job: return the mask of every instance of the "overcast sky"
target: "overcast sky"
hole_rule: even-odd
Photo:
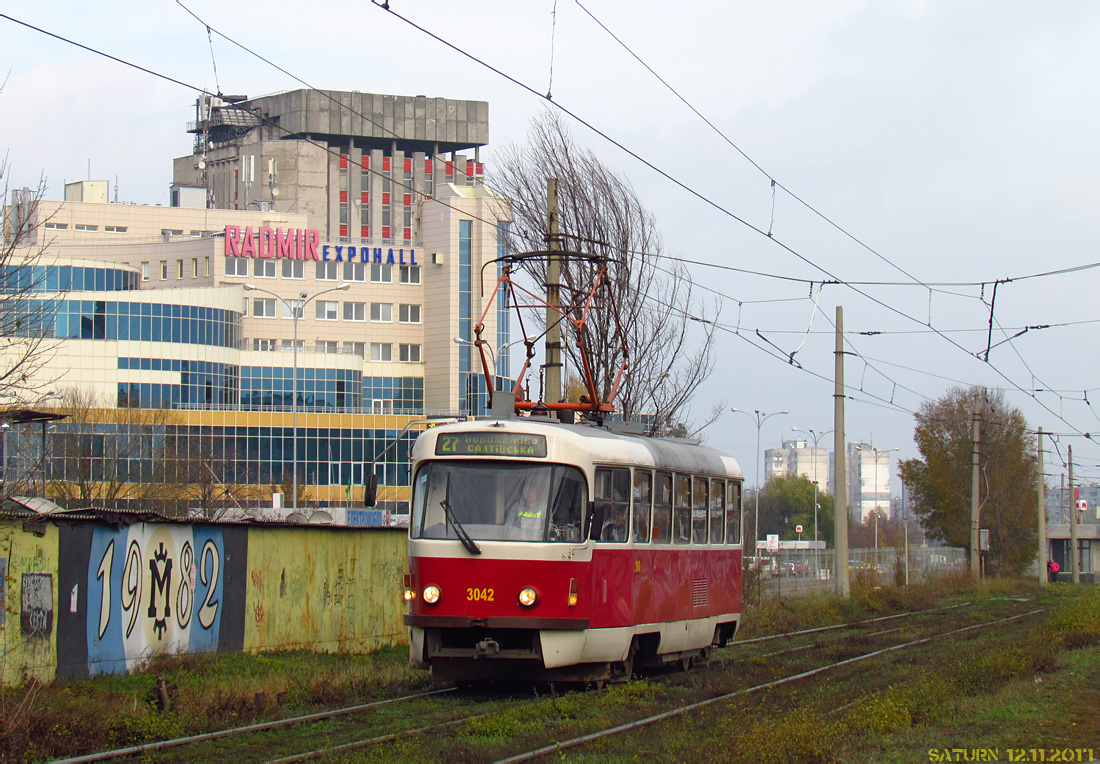
[[[713,264],[814,281],[815,285],[692,265],[695,282],[723,294],[717,368],[694,407],[701,414],[715,401],[746,410],[791,411],[764,424],[763,448],[778,446],[793,428],[832,429],[832,322],[836,305],[843,305],[852,355],[847,356],[848,438],[915,457],[912,411],[957,383],[1000,386],[1033,426],[1062,433],[1100,431],[1100,356],[1096,349],[1098,269],[1004,283],[997,290],[993,344],[1029,326],[1044,326],[994,348],[984,363],[992,282],[1094,263],[1097,258],[1100,46],[1100,3],[995,1],[642,3],[617,0],[562,1],[550,1],[391,0],[392,9],[567,108],[697,193],[691,194],[577,123],[573,135],[629,180],[658,217],[667,253]],[[189,154],[195,93],[0,18],[0,73],[10,72],[0,100],[0,149],[10,152],[12,185],[32,185],[45,174],[51,198],[61,198],[66,180],[117,178],[120,200],[166,204],[172,157]],[[206,23],[318,88],[489,101],[491,170],[493,148],[519,141],[545,102],[368,2],[185,2]],[[7,13],[28,23],[207,90],[254,96],[301,87],[299,83],[215,34],[212,49],[204,27],[175,2],[25,3]],[[754,482],[756,427],[746,416],[728,413],[705,431],[709,444],[734,454]],[[1100,447],[1082,437],[1063,437],[1047,460],[1054,485],[1068,443],[1085,479],[1100,479]],[[584,7],[726,135],[716,134],[600,28]],[[777,189],[774,203],[768,175],[810,206]],[[910,286],[828,284],[842,282],[904,282]],[[729,144],[734,143],[767,172],[762,174]],[[797,367],[780,360],[798,347]]]

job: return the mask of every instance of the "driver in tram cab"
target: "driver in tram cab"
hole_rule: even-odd
[[[524,480],[519,496],[509,506],[505,515],[506,534],[508,539],[531,540],[541,540],[544,523],[545,499],[534,479],[529,478]]]

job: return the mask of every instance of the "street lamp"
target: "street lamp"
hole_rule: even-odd
[[[291,312],[293,319],[293,366],[292,389],[292,431],[293,435],[292,472],[292,508],[293,512],[298,512],[298,436],[297,415],[298,411],[297,392],[298,362],[298,323],[308,303],[325,294],[337,291],[347,291],[351,286],[349,282],[344,282],[335,287],[321,291],[311,296],[301,290],[296,306],[278,294],[249,283],[243,285],[244,291],[260,291],[277,299]]]
[[[875,497],[874,501],[875,529],[875,548],[879,549],[878,536],[878,516],[879,512],[878,483],[878,462],[880,454],[899,450],[899,446],[891,449],[877,449],[873,447],[869,447],[855,446],[854,449],[858,451],[870,451],[874,453]]]
[[[788,414],[789,410],[784,410],[770,414],[757,410],[752,413],[732,407],[731,413],[742,413],[754,421],[757,427],[756,460],[756,483],[754,529],[754,537],[759,537],[758,522],[759,518],[760,468],[760,438],[762,425],[767,419],[780,414]],[[753,538],[753,547],[754,555],[757,555],[756,546],[757,538]]]
[[[496,376],[500,376],[499,362],[494,352],[492,345],[485,341],[481,343],[487,348],[493,368],[493,371]],[[456,336],[451,340],[456,344],[463,345],[463,344],[477,347],[478,343]],[[515,344],[519,344],[522,340],[517,340],[512,342],[504,343],[497,348],[497,352],[503,353],[506,349]],[[500,359],[503,360],[503,354]]]

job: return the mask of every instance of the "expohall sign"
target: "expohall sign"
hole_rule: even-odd
[[[256,228],[226,225],[224,254],[228,257],[240,257],[375,263],[403,265],[418,265],[415,250],[349,245],[334,245],[320,242],[320,232],[315,229],[286,229],[264,226]]]

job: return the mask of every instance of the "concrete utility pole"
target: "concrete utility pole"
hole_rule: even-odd
[[[976,410],[972,416],[972,479],[971,502],[970,574],[976,579],[980,576],[979,527],[980,495],[980,427],[981,415]]]
[[[847,476],[844,446],[845,436],[845,408],[843,328],[843,311],[841,306],[836,306],[835,327],[834,444],[834,507],[835,511],[834,526],[836,553],[834,571],[837,595],[847,597],[851,593],[848,574],[848,525]]]
[[[1069,514],[1070,532],[1070,550],[1072,581],[1075,585],[1079,583],[1079,577],[1077,527],[1077,502],[1074,484],[1072,446],[1068,446],[1068,487],[1070,510]]]
[[[1043,441],[1043,429],[1039,427],[1037,433],[1038,481],[1038,578],[1040,587],[1048,584],[1045,520],[1045,487]]]
[[[547,296],[545,353],[546,383],[544,401],[552,403],[559,402],[563,396],[561,350],[561,316],[558,312],[560,305],[560,256],[551,255],[548,260],[546,291]],[[554,253],[562,251],[559,235],[559,217],[557,191],[557,178],[549,178],[547,183],[549,224],[549,250]]]

